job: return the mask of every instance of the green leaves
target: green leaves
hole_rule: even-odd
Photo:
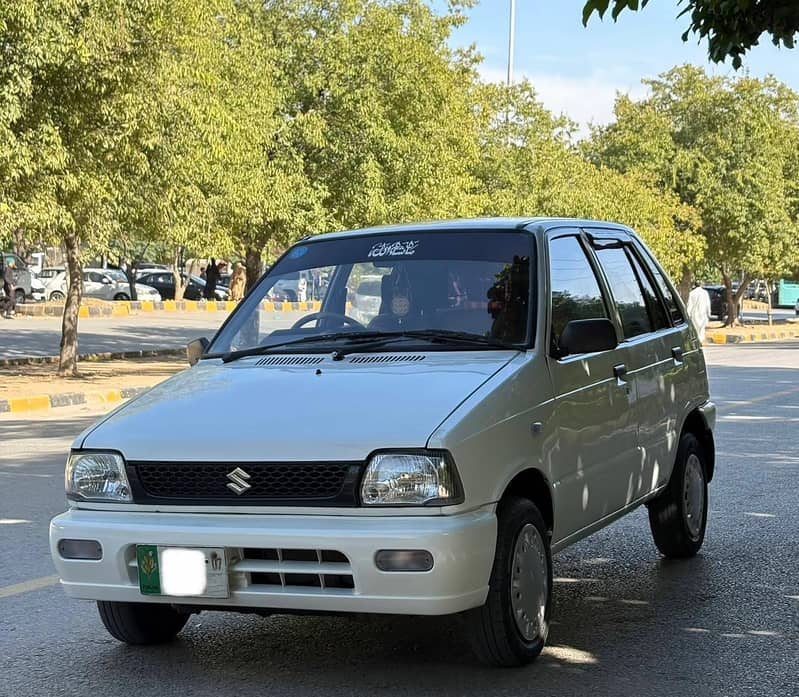
[[[707,246],[707,261],[724,272],[741,271],[761,275],[777,275],[799,263],[799,253],[794,242],[799,231],[799,209],[797,205],[797,144],[799,137],[798,96],[772,78],[766,80],[710,78],[699,68],[684,65],[646,83],[652,94],[638,103],[622,97],[616,103],[616,123],[594,131],[592,139],[583,149],[592,162],[644,180],[695,209],[700,219],[699,229]]]
[[[696,34],[701,39],[708,39],[708,57],[715,62],[723,62],[730,57],[736,70],[742,65],[742,58],[749,49],[758,44],[762,34],[769,34],[774,45],[794,48],[796,35],[799,30],[799,4],[792,0],[679,0],[686,5],[679,13],[677,17],[690,16],[690,25],[682,35],[682,40],[687,42],[691,34]],[[584,5],[582,19],[585,26],[595,12],[602,18],[610,5],[611,0],[588,0]],[[612,0],[612,17],[615,21],[624,10],[638,11],[639,0]],[[641,0],[640,7],[644,8],[649,0]]]

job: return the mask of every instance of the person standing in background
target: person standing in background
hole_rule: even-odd
[[[246,273],[244,267],[240,262],[235,262],[230,284],[230,301],[238,302],[243,299],[246,283]]]
[[[16,295],[14,271],[14,263],[13,259],[7,263],[3,256],[0,254],[0,278],[5,296],[3,303],[3,316],[7,319],[12,319],[15,315]]]
[[[700,342],[704,344],[705,333],[711,314],[711,306],[709,294],[702,286],[701,281],[695,281],[693,290],[689,293],[687,305],[687,313],[697,332]]]
[[[206,268],[205,286],[203,295],[206,300],[215,300],[215,294],[216,288],[219,278],[219,270],[215,258],[211,258],[210,263]]]

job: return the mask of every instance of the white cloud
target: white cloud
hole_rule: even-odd
[[[520,69],[514,73],[514,80],[529,79],[545,107],[556,114],[564,113],[579,125],[578,137],[587,135],[589,123],[606,124],[613,120],[613,106],[618,93],[629,94],[635,98],[642,97],[647,91],[637,80],[627,80],[623,75],[606,75],[598,73],[576,77],[571,77],[550,73],[528,73]],[[507,73],[503,70],[484,65],[479,68],[482,79],[489,82],[506,82]]]

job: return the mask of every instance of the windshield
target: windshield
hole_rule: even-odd
[[[356,340],[362,334],[363,338],[414,332],[437,332],[491,339],[515,347],[529,343],[532,237],[525,232],[426,232],[354,236],[308,242],[294,247],[275,265],[214,339],[207,355],[301,342],[303,351],[330,351],[323,343],[335,334]]]

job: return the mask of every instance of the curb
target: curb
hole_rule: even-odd
[[[173,356],[186,356],[185,346],[180,348],[124,351],[120,352],[105,352],[82,354],[78,356],[78,362],[84,361],[89,362],[96,361]],[[21,365],[44,364],[57,364],[60,356],[31,356],[16,358],[0,358],[0,368]]]
[[[116,317],[124,317],[140,313],[165,312],[232,312],[237,306],[239,302],[229,301],[208,302],[204,301],[168,301],[116,301],[101,305],[82,305],[79,309],[79,318],[84,319]],[[62,317],[64,305],[47,303],[35,304],[25,303],[16,307],[17,317]],[[263,312],[317,312],[321,310],[321,301],[301,302],[273,302],[265,301],[260,304]]]
[[[137,396],[151,388],[147,387],[129,388],[77,393],[64,393],[49,395],[42,395],[26,398],[14,398],[6,400],[0,400],[0,414],[18,414],[69,406],[87,404],[91,402],[116,403]]]
[[[799,329],[790,329],[792,330],[770,331],[761,331],[731,334],[707,332],[705,339],[705,344],[728,344],[751,343],[790,339],[796,338],[799,333]]]

